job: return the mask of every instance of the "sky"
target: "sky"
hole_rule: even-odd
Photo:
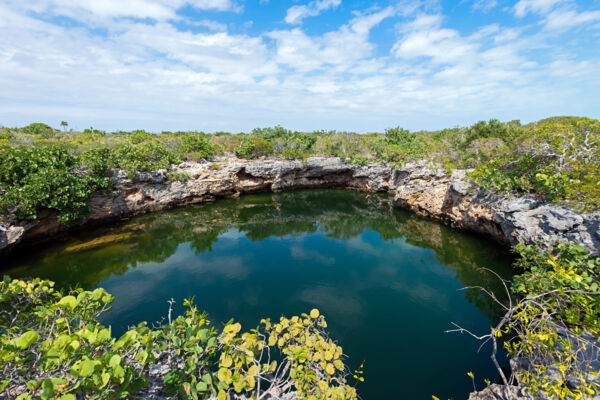
[[[529,122],[554,115],[574,115],[600,118],[600,0],[407,0],[403,1],[315,0],[0,0],[0,125],[13,127],[41,121],[57,128],[63,119],[74,129],[94,128],[108,130],[187,130],[239,132],[278,124],[290,129],[373,132],[396,126],[414,130],[462,126],[493,118]]]

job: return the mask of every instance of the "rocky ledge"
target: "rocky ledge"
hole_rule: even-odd
[[[454,227],[487,235],[502,243],[509,245],[520,243],[540,243],[545,247],[551,247],[560,242],[569,241],[579,243],[595,254],[600,254],[600,213],[578,214],[564,207],[527,198],[509,198],[483,192],[467,178],[465,169],[449,174],[444,170],[421,164],[408,164],[400,169],[385,165],[352,166],[337,158],[311,158],[301,161],[277,160],[260,160],[252,161],[224,158],[211,163],[183,163],[173,167],[173,171],[162,170],[150,173],[137,173],[132,178],[124,171],[116,171],[111,191],[93,195],[90,201],[91,211],[81,226],[106,222],[140,213],[234,197],[247,193],[310,188],[342,188],[395,193],[395,205],[411,210],[418,214],[439,220]],[[56,213],[50,210],[41,210],[36,221],[20,221],[0,226],[0,252],[6,252],[16,247],[50,240],[68,231],[56,220]],[[180,176],[179,180],[169,179],[173,176]]]

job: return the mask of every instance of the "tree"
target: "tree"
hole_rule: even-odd
[[[63,131],[66,131],[67,126],[68,128],[68,123],[65,121],[61,121],[60,125],[61,125],[62,128],[63,126]]]

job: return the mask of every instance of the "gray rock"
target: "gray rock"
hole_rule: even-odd
[[[464,196],[465,196],[469,194],[469,190],[472,187],[470,183],[466,181],[461,180],[457,180],[452,182],[451,187],[455,192]]]
[[[84,223],[103,220],[180,205],[206,202],[221,197],[235,197],[244,193],[284,190],[313,187],[340,187],[371,191],[395,192],[395,204],[426,216],[437,219],[457,228],[488,235],[503,243],[510,244],[523,243],[530,244],[542,242],[548,249],[562,241],[570,241],[580,244],[595,254],[600,254],[600,212],[586,215],[580,215],[566,208],[551,204],[543,204],[531,199],[509,199],[483,192],[467,178],[467,170],[455,170],[450,177],[446,170],[427,163],[409,163],[398,169],[385,164],[370,164],[366,166],[353,166],[338,158],[326,157],[312,157],[302,161],[277,159],[259,160],[241,160],[234,158],[217,158],[218,168],[214,170],[208,162],[185,162],[171,168],[175,171],[187,174],[192,178],[184,182],[167,180],[167,170],[136,173],[132,180],[126,171],[119,170],[114,173],[113,192],[94,194],[90,200],[91,212]],[[13,222],[0,231],[0,251],[13,247],[24,240],[41,241],[66,230],[50,212],[33,223],[22,221]]]
[[[539,202],[535,200],[527,198],[519,199],[510,202],[503,207],[502,211],[505,213],[521,212],[530,210],[538,206]]]

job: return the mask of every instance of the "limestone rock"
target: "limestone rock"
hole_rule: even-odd
[[[483,192],[468,179],[468,170],[456,170],[451,173],[427,163],[408,163],[399,169],[385,164],[372,163],[366,166],[353,166],[338,158],[326,157],[312,157],[305,160],[241,160],[234,158],[219,158],[212,162],[184,162],[171,168],[173,172],[186,174],[190,179],[182,181],[170,180],[167,170],[129,174],[123,170],[115,171],[111,193],[94,193],[89,202],[91,211],[82,224],[98,223],[139,213],[179,206],[207,202],[220,198],[236,197],[245,193],[288,190],[302,188],[347,188],[370,191],[395,192],[395,204],[421,215],[436,219],[454,227],[487,235],[504,244],[528,243],[540,243],[549,248],[561,242],[570,241],[580,244],[595,254],[600,254],[600,212],[584,215],[580,215],[566,208],[526,198],[511,199]],[[33,243],[46,240],[67,230],[56,219],[56,213],[49,210],[41,210],[36,221],[19,221],[0,229],[0,253],[25,242]]]
[[[520,395],[516,386],[511,386],[505,387],[504,385],[496,384],[492,384],[483,390],[476,392],[472,392],[467,400],[531,400],[531,398]]]

